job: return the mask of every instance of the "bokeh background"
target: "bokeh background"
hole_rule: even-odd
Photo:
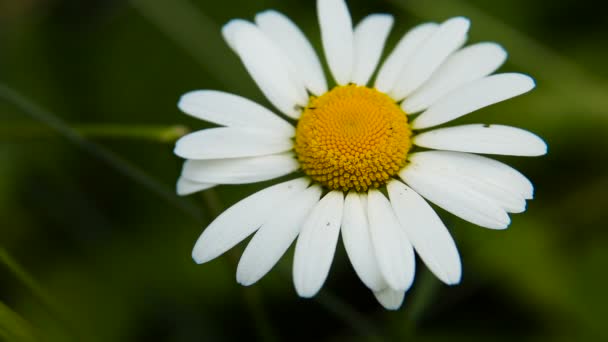
[[[385,312],[356,277],[340,245],[327,284],[314,300],[298,299],[290,279],[292,250],[260,283],[246,289],[235,283],[235,269],[243,244],[225,256],[204,265],[195,265],[190,256],[192,245],[205,226],[226,207],[267,184],[226,187],[180,199],[172,193],[182,163],[171,153],[174,140],[186,131],[207,127],[176,110],[177,98],[186,91],[204,88],[231,91],[267,104],[239,62],[220,38],[220,26],[233,17],[250,18],[263,9],[276,8],[293,18],[320,49],[314,1],[244,0],[0,0],[0,341],[238,341],[249,339],[272,341],[397,341],[605,341],[608,303],[608,209],[608,67],[608,17],[605,2],[585,0],[432,0],[348,1],[356,22],[369,12],[390,12],[398,19],[388,44],[391,48],[407,29],[425,20],[439,21],[461,14],[472,19],[470,42],[497,40],[509,50],[510,60],[500,71],[521,71],[536,77],[538,86],[531,94],[475,112],[459,122],[493,122],[523,127],[541,135],[551,147],[548,155],[541,158],[500,158],[524,172],[536,184],[536,195],[525,214],[514,215],[510,230],[488,231],[439,211],[457,241],[465,267],[461,286],[445,287],[419,263],[416,281],[399,312]]]

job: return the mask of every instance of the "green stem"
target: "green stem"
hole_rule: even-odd
[[[50,315],[64,327],[67,334],[72,337],[71,340],[79,340],[74,337],[75,333],[65,318],[66,316],[64,312],[60,310],[60,306],[43,288],[4,248],[0,247],[0,264],[3,264],[14,276],[17,280],[23,284],[46,309]]]
[[[362,314],[356,310],[349,304],[339,298],[328,290],[324,290],[316,296],[315,299],[321,306],[341,320],[355,331],[356,331],[366,340],[372,342],[379,342],[384,341],[384,338],[373,324]]]
[[[16,312],[0,301],[0,341],[29,342],[33,342],[40,341],[37,336],[31,324],[24,319]]]
[[[186,0],[161,1],[157,0],[130,0],[129,2],[134,9],[155,26],[185,52],[191,56],[217,81],[228,87],[235,93],[242,94],[253,88],[246,82],[242,82],[240,71],[233,68],[230,50],[221,38],[221,27],[210,17],[197,8],[192,1]]]
[[[273,342],[279,340],[277,335],[273,328],[271,321],[265,308],[261,292],[256,287],[242,287],[241,292],[248,310],[254,321],[254,326],[259,340],[264,341]],[[214,217],[218,217],[225,208],[216,190],[212,188],[203,192],[203,198],[205,205]],[[234,249],[227,253],[228,259],[231,270],[235,269],[238,263],[239,258]]]
[[[16,260],[12,258],[4,248],[0,248],[0,263],[4,264],[8,270],[12,272],[14,276],[44,304],[48,308],[52,311],[56,312],[57,305],[54,301],[42,288],[24,269]]]
[[[271,322],[265,309],[260,290],[254,286],[249,288],[243,288],[242,292],[248,308],[254,320],[258,337],[260,341],[271,342],[280,341],[274,330]]]
[[[425,269],[420,271],[417,276],[418,280],[416,295],[412,298],[408,308],[407,319],[410,322],[413,329],[418,326],[418,323],[422,320],[429,309],[435,302],[438,292],[441,288],[441,284],[430,271]]]
[[[71,128],[80,135],[87,138],[122,139],[129,139],[140,140],[164,143],[172,143],[189,132],[187,127],[179,125],[168,126],[144,125],[93,124],[84,124],[82,125],[72,125]],[[0,128],[0,139],[9,141],[14,140],[28,140],[42,138],[51,138],[60,136],[59,133],[47,126],[42,125],[20,124],[3,124]]]
[[[63,121],[59,117],[39,106],[20,93],[5,85],[0,83],[0,99],[12,104],[35,120],[39,122],[91,155],[104,162],[119,172],[163,198],[168,202],[198,222],[204,221],[204,219],[199,209],[188,202],[184,201],[175,195],[174,192],[150,176],[141,169],[102,146],[91,141]]]

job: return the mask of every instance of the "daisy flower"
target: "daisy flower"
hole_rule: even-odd
[[[517,128],[500,125],[473,124],[435,128],[471,112],[530,91],[536,85],[530,77],[517,73],[492,74],[505,62],[507,54],[499,44],[486,42],[464,47],[470,23],[465,17],[454,17],[442,23],[424,23],[407,32],[375,73],[394,20],[391,15],[370,14],[354,27],[344,0],[317,0],[317,8],[325,57],[336,85],[331,89],[315,50],[300,29],[284,15],[272,10],[257,14],[253,22],[237,19],[225,24],[222,35],[278,113],[237,95],[210,90],[188,92],[180,99],[179,108],[189,115],[222,126],[190,133],[176,142],[175,153],[186,160],[176,190],[182,196],[223,184],[255,183],[293,174],[294,179],[261,190],[228,208],[204,230],[193,249],[193,259],[201,264],[219,256],[254,233],[237,266],[237,281],[247,287],[268,273],[297,238],[292,272],[296,291],[302,297],[314,297],[327,278],[340,234],[354,271],[386,309],[398,309],[415,276],[415,253],[442,282],[451,285],[461,282],[461,260],[453,238],[428,202],[481,227],[504,230],[510,223],[509,213],[522,213],[533,194],[532,183],[514,168],[479,154],[538,156],[546,153],[546,144],[536,135]]]

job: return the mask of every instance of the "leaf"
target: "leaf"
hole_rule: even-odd
[[[26,321],[18,314],[8,307],[4,303],[0,302],[0,340],[14,342],[25,342],[40,341],[36,337],[30,324]]]

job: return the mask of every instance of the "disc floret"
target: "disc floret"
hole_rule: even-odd
[[[388,96],[374,89],[353,85],[337,87],[319,97],[312,97],[301,117],[297,127],[295,149],[297,157],[303,171],[316,182],[331,190],[349,190],[364,191],[382,186],[401,169],[405,166],[407,154],[411,147],[411,133],[406,116],[398,104]]]

